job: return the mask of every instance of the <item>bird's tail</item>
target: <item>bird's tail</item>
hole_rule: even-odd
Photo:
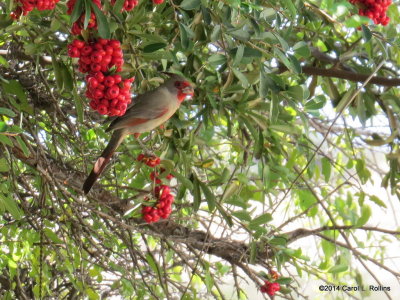
[[[107,146],[102,153],[95,163],[92,170],[90,174],[85,181],[83,185],[83,190],[85,194],[87,194],[103,171],[110,160],[113,154],[118,147],[124,139],[125,135],[122,130],[115,130]]]

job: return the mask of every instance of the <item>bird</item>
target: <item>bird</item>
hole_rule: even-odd
[[[181,76],[174,74],[166,73],[171,77],[157,88],[153,90],[137,96],[133,99],[131,107],[129,107],[124,115],[114,119],[106,130],[106,132],[113,131],[110,141],[95,163],[91,172],[85,181],[82,188],[85,194],[89,192],[96,181],[103,171],[118,147],[123,141],[126,136],[132,134],[137,138],[141,133],[150,131],[161,125],[173,116],[185,99],[194,95],[194,90],[190,82]]]

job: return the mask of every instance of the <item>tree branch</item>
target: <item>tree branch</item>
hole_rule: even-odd
[[[310,76],[314,75],[326,77],[330,77],[343,79],[355,82],[365,82],[370,75],[371,74],[363,74],[337,69],[325,69],[316,67],[308,66],[302,66],[302,73]],[[374,84],[391,87],[396,86],[400,86],[400,78],[388,78],[379,76],[371,77],[370,84]],[[282,73],[288,70],[285,66],[281,65],[280,64],[278,73]]]
[[[217,238],[204,231],[198,230],[192,230],[171,220],[165,220],[146,226],[147,233],[161,237],[171,241],[185,244],[196,249],[221,258],[231,263],[239,266],[250,261],[250,246],[245,243],[223,238]],[[70,188],[83,195],[82,188],[82,183],[86,175],[74,169],[68,165],[61,163],[47,154],[45,158],[40,156],[32,157],[34,156],[26,157],[17,144],[10,150],[20,161],[35,169],[43,176],[51,180],[55,180],[67,188]],[[115,196],[111,193],[105,190],[97,183],[92,189],[88,197],[111,208],[122,216],[129,208],[129,203]],[[92,212],[121,226],[132,231],[140,231],[140,227],[127,224],[122,218],[115,217],[89,206]],[[255,263],[262,263],[263,261],[272,257],[274,253],[272,249],[260,243]],[[132,219],[137,224],[142,226],[146,224],[140,219]],[[31,153],[38,153],[36,150]]]
[[[321,232],[331,230],[356,230],[373,231],[394,235],[400,235],[400,231],[396,231],[369,226],[356,227],[354,226],[325,226],[318,228],[309,230],[304,228],[300,228],[284,234],[288,236],[288,244],[293,242],[299,239],[310,236],[311,235],[315,235]]]

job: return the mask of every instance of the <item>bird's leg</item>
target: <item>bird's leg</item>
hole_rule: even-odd
[[[138,137],[140,136],[136,134],[135,135],[135,136],[140,146],[143,150],[145,155],[151,157],[156,156],[153,151],[149,150]]]

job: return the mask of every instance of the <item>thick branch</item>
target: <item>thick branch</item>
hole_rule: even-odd
[[[176,223],[171,220],[166,220],[147,226],[151,233],[157,236],[163,237],[175,243],[183,243],[196,249],[221,258],[233,264],[239,265],[250,261],[250,249],[249,245],[245,243],[222,238],[217,238],[204,231],[191,229]],[[48,155],[44,158],[39,156],[35,157],[26,157],[23,153],[19,146],[15,145],[11,150],[15,157],[24,163],[37,170],[41,175],[58,182],[68,188],[70,188],[83,195],[82,188],[82,184],[85,174],[76,170],[69,166],[61,163]],[[128,203],[115,196],[109,192],[105,190],[98,184],[93,187],[89,197],[113,209],[117,212],[123,215],[129,207]],[[116,223],[120,226],[130,230],[138,230],[137,227],[125,223],[123,219],[115,217],[100,211],[95,211],[95,213]],[[261,263],[265,260],[273,257],[273,250],[260,243],[256,263]],[[133,220],[138,224],[145,225],[141,219]],[[37,151],[32,152],[37,154]]]
[[[288,243],[291,243],[299,239],[310,236],[311,235],[315,235],[321,232],[331,230],[356,230],[373,231],[394,235],[400,235],[400,231],[396,231],[369,226],[356,227],[352,226],[322,226],[322,227],[310,230],[309,229],[301,228],[295,230],[287,233],[286,234],[288,237]]]
[[[370,75],[371,74],[363,74],[337,69],[326,69],[309,66],[302,66],[302,73],[310,76],[314,75],[326,77],[331,77],[343,79],[355,82],[365,82]],[[390,87],[395,86],[400,86],[400,78],[389,78],[376,76],[371,79],[369,83]],[[279,66],[279,74],[287,70],[288,69],[284,66]]]

